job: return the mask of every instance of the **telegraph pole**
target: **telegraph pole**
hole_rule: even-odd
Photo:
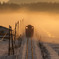
[[[9,57],[11,54],[14,55],[14,50],[13,39],[12,28],[9,24],[9,44],[8,53]],[[11,45],[12,45],[12,46],[11,47]]]
[[[18,36],[19,34],[19,21],[17,22],[18,26]]]
[[[17,29],[18,33],[19,36],[19,20],[16,24],[15,22],[15,32],[14,43],[15,45],[16,37],[16,28],[18,24],[18,31]]]
[[[14,40],[14,44],[16,47],[16,42],[15,44],[16,38],[16,22],[15,25],[15,31]]]
[[[12,53],[14,56],[14,49],[13,38],[12,29],[11,27],[11,32],[12,44]]]
[[[8,51],[8,55],[10,55],[10,38],[11,40],[10,35],[11,26],[9,24],[9,46]]]
[[[20,22],[20,35],[22,31],[21,30],[21,19]]]

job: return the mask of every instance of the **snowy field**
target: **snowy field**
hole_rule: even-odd
[[[43,59],[45,58],[43,58],[42,51],[44,51],[43,54],[44,53],[45,56],[47,56],[47,58],[44,59],[46,59],[59,59],[59,54],[58,56],[59,48],[59,44],[55,44],[47,43],[41,43],[44,45],[40,48],[40,45],[39,47],[38,44],[38,40],[37,42],[34,38],[32,42],[34,43],[32,43],[33,45],[33,53],[34,59]],[[26,48],[27,40],[24,36],[24,40],[23,38],[21,47],[15,50],[17,59],[22,58],[20,59],[25,59],[26,57]],[[4,41],[0,41],[0,57],[3,56],[7,56],[8,54],[8,40]],[[30,48],[30,41],[29,39],[29,44],[28,48]],[[42,50],[41,49],[43,46],[44,48],[43,49],[43,50]],[[45,49],[46,50],[45,52],[44,50]],[[28,51],[30,52],[30,50]],[[30,57],[30,53],[29,54]],[[46,53],[48,54],[45,54]],[[13,57],[14,57],[14,56],[13,55]],[[56,57],[55,58],[55,56],[56,56]]]
[[[59,44],[49,44],[58,54],[59,56]]]
[[[46,44],[52,48],[58,55],[59,57],[59,44],[51,43],[44,43],[42,44]]]
[[[0,56],[4,56],[8,55],[8,39],[5,41],[0,41]]]

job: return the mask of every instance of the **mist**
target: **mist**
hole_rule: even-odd
[[[4,13],[0,13],[0,25],[3,26],[7,27],[8,28],[10,24],[14,30],[15,23],[18,21],[20,22],[20,20],[23,20],[21,27],[24,27],[24,29],[26,25],[27,26],[29,24],[33,25],[35,29],[35,34],[38,34],[35,36],[37,36],[39,40],[46,42],[54,43],[52,42],[57,43],[59,43],[59,13],[45,12],[44,11],[40,12],[42,11],[36,12],[29,11],[25,9],[26,10],[21,10],[17,12],[18,11],[14,12]],[[40,38],[41,36],[41,40]]]

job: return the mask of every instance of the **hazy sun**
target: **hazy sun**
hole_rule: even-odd
[[[6,3],[10,0],[0,0],[0,1],[2,5],[4,1]]]

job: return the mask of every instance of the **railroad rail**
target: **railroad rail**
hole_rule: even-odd
[[[27,48],[26,55],[26,59],[34,59],[33,56],[33,47],[32,42],[32,38],[27,38]]]

